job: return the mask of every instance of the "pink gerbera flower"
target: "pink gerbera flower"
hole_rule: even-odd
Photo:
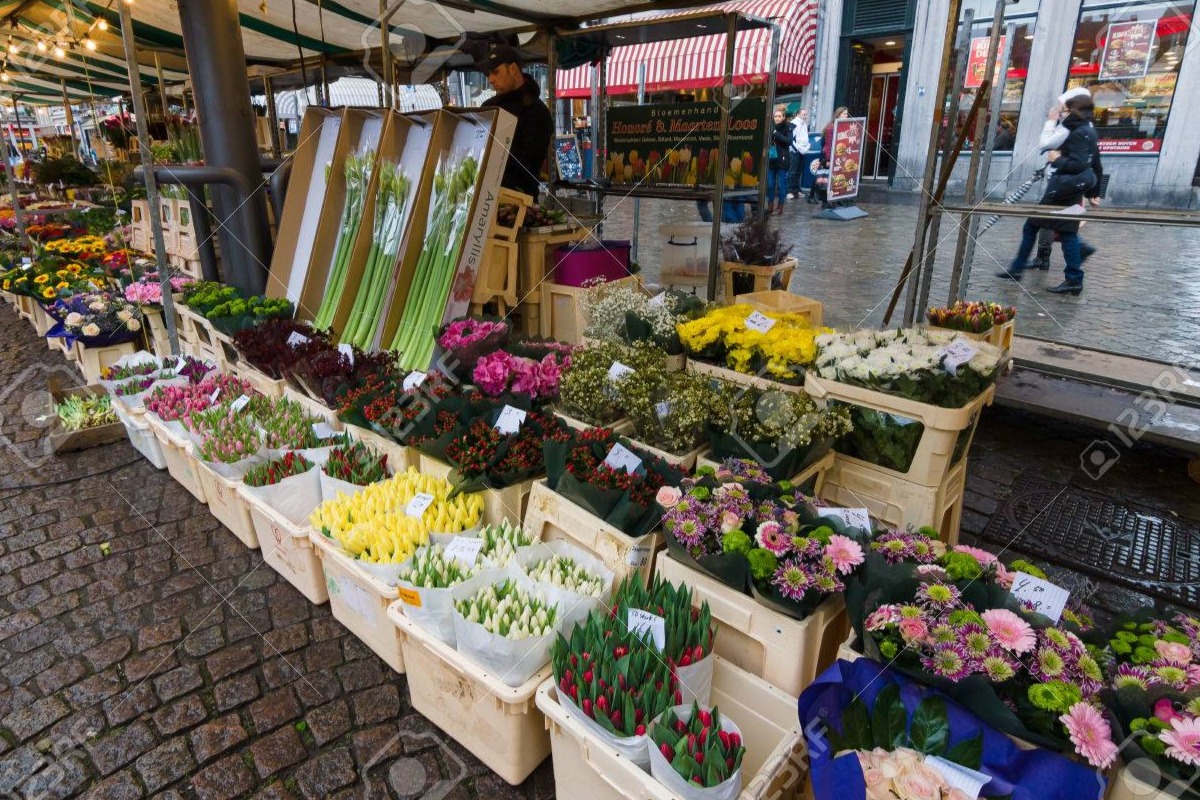
[[[831,560],[838,572],[844,574],[848,573],[855,567],[863,563],[865,557],[862,547],[855,541],[845,536],[836,534],[831,536],[823,554]]]
[[[1031,650],[1036,645],[1036,638],[1033,628],[1016,614],[1006,609],[991,609],[981,615],[989,631],[1001,646],[1013,653],[1022,654]]]
[[[1172,730],[1161,733],[1159,737],[1167,746],[1165,755],[1175,760],[1193,766],[1200,766],[1200,719],[1179,717],[1171,721]]]
[[[1105,769],[1112,764],[1118,754],[1118,747],[1112,740],[1110,726],[1098,710],[1086,702],[1079,702],[1059,718],[1067,730],[1077,752],[1096,768]],[[1193,736],[1192,756],[1197,758],[1200,752],[1194,745],[1200,742],[1200,729]],[[1164,739],[1169,734],[1163,734]]]
[[[982,567],[998,560],[996,555],[985,550],[979,548],[963,545],[953,545],[953,552],[965,553],[975,558]]]
[[[759,524],[756,536],[757,544],[777,555],[784,553],[789,549],[792,540],[783,530],[779,523],[771,521]]]

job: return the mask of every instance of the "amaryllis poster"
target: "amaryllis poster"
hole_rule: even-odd
[[[760,97],[737,101],[730,113],[727,164],[718,165],[721,118],[719,105],[710,102],[613,107],[606,115],[608,157],[605,166],[607,176],[615,184],[641,184],[645,186],[715,186],[717,177],[723,173],[726,188],[758,187],[767,121],[765,100]]]
[[[832,136],[831,159],[828,194],[828,198],[830,202],[855,198],[859,191],[863,149],[865,145],[866,118],[848,118],[835,120]]]
[[[990,37],[978,37],[971,40],[964,84],[964,88],[976,89],[981,87],[987,70],[987,58],[990,48]],[[1006,42],[1006,37],[1002,35],[999,40],[993,83],[1001,83],[1000,79],[1004,66],[1001,62]]]
[[[1157,25],[1157,20],[1114,23],[1108,27],[1104,50],[1101,59],[1099,80],[1118,80],[1143,78],[1147,73]]]

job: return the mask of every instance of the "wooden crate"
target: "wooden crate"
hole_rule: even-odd
[[[476,315],[483,314],[483,305],[494,302],[497,306],[497,314],[503,317],[518,304],[517,279],[518,247],[516,243],[505,239],[489,238],[484,244],[484,254],[478,274],[469,313]]]
[[[797,263],[796,258],[790,257],[779,264],[772,266],[752,266],[735,262],[722,262],[721,267],[723,282],[724,296],[727,300],[735,296],[733,280],[735,274],[750,275],[754,279],[752,292],[763,292],[773,289],[776,277],[783,288],[787,288]]]
[[[804,393],[804,386],[786,384],[756,375],[745,374],[728,368],[688,358],[686,362],[685,369],[692,372],[716,378],[739,385],[751,387],[766,391],[777,391],[793,393]]]
[[[546,281],[541,284],[541,336],[573,344],[581,343],[588,323],[584,302],[590,289],[582,287],[566,286]],[[633,275],[605,284],[609,286],[626,285],[642,287],[640,276]]]
[[[542,296],[541,288],[553,264],[549,264],[549,253],[558,246],[584,240],[592,234],[589,228],[579,227],[569,231],[537,233],[522,231],[517,240],[519,248],[517,285],[518,308],[522,322],[522,331],[526,336],[548,335],[543,333],[541,312]]]
[[[534,198],[529,195],[506,188],[500,188],[495,202],[497,208],[501,205],[509,205],[517,207],[517,212],[514,222],[511,226],[502,225],[497,218],[493,218],[491,227],[489,231],[489,238],[501,239],[510,242],[516,241],[523,225],[527,210],[534,205]]]
[[[69,388],[62,388],[53,383],[49,388],[49,401],[44,411],[45,415],[51,420],[48,435],[51,448],[55,453],[77,451],[115,442],[127,437],[125,425],[119,420],[109,424],[76,431],[69,431],[64,428],[55,411],[55,405],[72,396],[103,396],[107,393],[103,388],[97,385]]]
[[[762,312],[771,312],[797,314],[806,316],[811,327],[820,327],[823,322],[823,307],[821,302],[783,290],[765,290],[735,296],[735,303],[749,305]]]
[[[929,328],[940,331],[948,331],[961,337],[977,341],[985,341],[1006,351],[1011,351],[1015,329],[1015,320],[1011,320],[1001,325],[995,326],[986,331],[977,333],[962,331],[930,325]]]
[[[137,353],[137,344],[129,342],[99,347],[88,347],[75,340],[73,348],[77,365],[84,378],[86,383],[91,384],[98,381],[103,370],[114,365],[121,357]]]
[[[271,378],[242,359],[236,362],[232,368],[233,374],[251,384],[253,389],[263,395],[272,398],[280,398],[284,396],[284,390],[287,385],[285,380]]]

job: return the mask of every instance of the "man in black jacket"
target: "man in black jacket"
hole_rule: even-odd
[[[483,107],[498,107],[514,115],[518,119],[501,183],[505,187],[531,195],[536,199],[538,194],[541,168],[547,156],[553,131],[553,121],[550,111],[541,99],[539,85],[521,70],[519,53],[510,46],[494,45],[488,52],[482,67],[496,95],[483,103]]]

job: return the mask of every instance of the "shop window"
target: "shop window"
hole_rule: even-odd
[[[1068,82],[1069,87],[1084,86],[1092,91],[1095,105],[1095,124],[1100,140],[1101,151],[1108,153],[1156,153],[1160,151],[1196,5],[1195,0],[1115,3],[1110,0],[1084,0],[1077,29]]]

